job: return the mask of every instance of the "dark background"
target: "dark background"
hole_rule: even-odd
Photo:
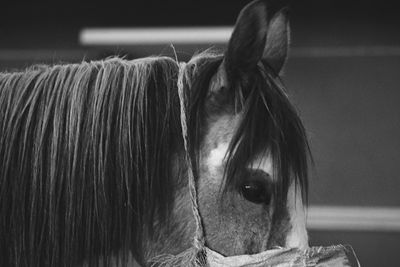
[[[298,108],[306,125],[315,159],[315,164],[310,183],[310,205],[388,207],[400,206],[400,63],[400,10],[395,1],[304,0],[293,1],[291,6],[292,46],[291,56],[284,75],[290,97]],[[33,63],[79,62],[83,59],[97,59],[106,55],[127,53],[137,56],[146,56],[147,50],[137,47],[84,47],[79,44],[79,31],[86,27],[198,26],[233,25],[240,10],[248,1],[209,0],[205,1],[110,1],[106,3],[73,1],[55,2],[14,2],[2,3],[0,10],[0,70],[10,70],[25,67]],[[312,245],[327,245],[341,243],[353,244],[363,266],[398,266],[397,252],[400,248],[400,232],[330,231],[311,231],[310,236]]]
[[[193,1],[189,0],[161,1],[150,0],[142,1],[78,1],[31,1],[26,3],[18,1],[4,1],[1,6],[0,27],[0,32],[2,36],[0,46],[9,48],[38,47],[42,48],[47,47],[78,47],[77,34],[82,27],[94,27],[167,26],[232,25],[242,7],[250,1],[246,0],[211,0]],[[303,0],[301,1],[290,1],[292,22],[293,27],[301,32],[295,31],[295,44],[302,45],[310,44],[315,45],[329,44],[333,45],[346,44],[384,44],[398,44],[400,38],[398,27],[400,23],[398,1],[390,0],[383,1],[361,0],[348,1],[344,0]],[[311,41],[303,31],[314,33],[318,30],[321,36],[315,36]],[[369,32],[377,36],[363,36]],[[392,31],[389,37],[385,31]]]

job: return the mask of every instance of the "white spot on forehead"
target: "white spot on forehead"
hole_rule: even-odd
[[[228,143],[221,143],[214,149],[212,149],[207,159],[207,164],[210,170],[214,172],[218,168],[221,166],[222,166],[224,158],[228,149]]]
[[[216,172],[218,168],[220,168],[224,163],[225,156],[228,149],[228,143],[220,143],[217,147],[211,150],[206,160],[208,167],[211,172]],[[256,157],[254,161],[250,164],[249,169],[255,169],[262,170],[268,174],[273,178],[273,171],[272,160],[270,154],[264,153]]]

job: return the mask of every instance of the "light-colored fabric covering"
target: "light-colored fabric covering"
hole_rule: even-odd
[[[347,267],[360,266],[352,248],[350,246],[336,245],[338,246],[322,247],[312,247],[306,251],[302,251],[297,249],[275,249],[252,255],[245,255],[225,257],[216,252],[206,248],[207,256],[209,267],[266,267],[268,266],[281,267]]]

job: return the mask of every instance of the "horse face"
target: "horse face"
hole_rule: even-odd
[[[207,245],[211,248],[226,256],[244,254],[253,254],[276,246],[287,247],[307,247],[307,236],[304,211],[300,189],[293,183],[289,186],[286,206],[278,212],[274,208],[274,184],[278,178],[273,165],[273,161],[268,149],[263,150],[253,156],[251,162],[238,175],[238,184],[231,190],[226,191],[221,199],[221,188],[223,187],[228,148],[243,117],[243,112],[237,112],[235,105],[231,100],[238,89],[245,93],[248,88],[237,88],[245,85],[247,80],[252,79],[260,61],[266,62],[273,74],[277,75],[281,71],[286,59],[289,36],[289,29],[287,19],[287,13],[285,9],[275,9],[261,1],[254,1],[242,10],[237,21],[224,58],[217,72],[211,80],[206,111],[208,116],[206,133],[201,145],[199,174],[200,178],[198,183],[200,212],[203,220]]]
[[[300,189],[293,184],[289,187],[286,208],[277,215],[274,209],[274,194],[272,189],[276,178],[271,157],[267,151],[255,156],[252,162],[240,175],[240,182],[238,187],[225,193],[221,200],[221,189],[222,185],[226,160],[225,156],[236,125],[240,119],[240,115],[226,115],[217,119],[211,124],[203,146],[199,185],[199,205],[205,231],[207,245],[212,249],[226,256],[257,253],[277,246],[306,248],[308,241],[305,225],[305,216]]]

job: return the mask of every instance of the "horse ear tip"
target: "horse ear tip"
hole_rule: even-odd
[[[280,11],[283,15],[287,17],[288,16],[290,15],[290,6],[284,6]]]
[[[285,6],[283,7],[277,12],[279,15],[284,17],[286,21],[289,19],[290,13],[290,8],[289,6]]]
[[[272,0],[254,0],[246,5],[242,10],[241,13],[244,13],[251,12],[252,15],[254,15],[266,18],[270,16],[271,16],[271,18],[278,16],[283,16],[287,21],[290,14],[290,1]]]
[[[250,2],[242,8],[237,18],[238,20],[242,17],[265,15],[266,15],[267,11],[267,5],[266,1],[260,0],[255,0]]]

